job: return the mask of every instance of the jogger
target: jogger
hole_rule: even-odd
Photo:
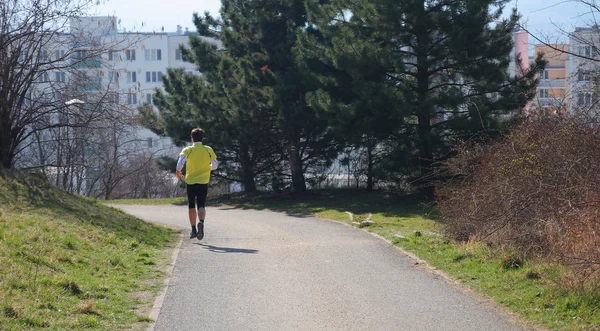
[[[191,139],[192,145],[185,148],[181,151],[177,165],[177,178],[182,179],[183,177],[182,170],[185,165],[186,171],[185,180],[187,185],[188,205],[189,210],[188,212],[190,224],[192,228],[190,238],[198,238],[200,241],[204,235],[204,222],[206,215],[205,205],[208,191],[208,184],[210,180],[210,172],[218,167],[218,162],[216,159],[216,155],[211,147],[203,145],[204,131],[199,128],[194,128],[191,133]],[[198,219],[198,223],[196,226],[196,219]]]

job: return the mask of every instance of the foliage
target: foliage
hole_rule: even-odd
[[[161,113],[159,119],[150,112],[144,112],[148,126],[157,128],[179,141],[184,141],[181,133],[198,124],[211,130],[208,136],[216,142],[215,146],[224,160],[225,166],[218,174],[229,179],[241,181],[247,191],[255,190],[257,184],[270,185],[272,181],[291,183],[294,190],[306,190],[304,172],[319,173],[328,167],[336,153],[326,123],[317,119],[312,109],[307,106],[304,96],[309,87],[303,70],[295,64],[292,49],[296,39],[295,30],[304,26],[306,22],[303,3],[296,1],[272,2],[223,0],[220,19],[215,19],[208,12],[203,16],[195,14],[194,20],[199,36],[190,35],[190,49],[182,48],[183,59],[196,64],[202,76],[185,74],[181,71],[171,70],[164,82],[166,94],[157,90],[156,101]],[[214,37],[218,42],[209,42]]]
[[[515,11],[508,19],[501,19],[506,0],[403,1],[379,0],[359,1],[339,0],[325,1],[313,0],[308,2],[308,12],[313,31],[309,30],[300,39],[299,52],[323,85],[316,93],[310,94],[311,105],[327,112],[334,118],[333,124],[340,132],[349,129],[352,133],[344,135],[346,139],[364,136],[376,139],[381,145],[391,145],[387,159],[395,161],[395,171],[401,176],[420,178],[428,191],[435,162],[447,156],[453,138],[470,136],[478,132],[491,132],[507,120],[515,118],[534,95],[537,82],[535,76],[544,66],[543,58],[537,57],[530,70],[518,75],[509,72],[509,64],[517,59],[511,57],[513,32],[519,18]],[[394,171],[393,165],[388,169]]]
[[[597,220],[600,214],[600,155],[598,148],[600,137],[597,128],[575,118],[561,117],[536,117],[517,127],[502,141],[488,145],[464,143],[456,147],[457,156],[446,163],[447,175],[453,175],[453,180],[439,186],[439,209],[446,225],[447,233],[460,241],[475,240],[501,247],[518,249],[523,255],[561,261],[575,268],[581,285],[597,283],[600,279],[600,246],[597,241],[600,225]]]

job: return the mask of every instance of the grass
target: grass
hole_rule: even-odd
[[[478,243],[457,243],[441,235],[442,227],[431,207],[412,197],[403,197],[380,192],[368,194],[363,191],[342,190],[310,192],[302,195],[277,195],[265,193],[249,194],[232,194],[209,199],[209,206],[232,206],[244,209],[269,210],[297,215],[313,216],[335,220],[356,226],[349,218],[348,211],[354,215],[354,222],[364,220],[370,212],[374,223],[364,229],[382,236],[398,246],[412,253],[478,293],[490,297],[516,314],[523,320],[534,326],[541,326],[554,330],[600,330],[600,294],[592,291],[586,291],[575,286],[569,286],[569,271],[560,265],[549,263],[536,263],[520,259],[518,254],[496,250]],[[145,200],[149,204],[185,203],[185,199],[168,200]]]
[[[101,330],[143,330],[148,322],[147,315],[154,297],[160,288],[163,268],[170,254],[166,248],[174,243],[176,231],[149,224],[115,209],[107,207],[93,199],[82,198],[55,189],[37,178],[16,173],[0,173],[0,330],[73,330],[86,329]]]

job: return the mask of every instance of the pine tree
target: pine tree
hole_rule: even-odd
[[[372,52],[373,48],[368,41],[375,36],[373,31],[364,31],[359,35],[354,35],[355,45],[349,49],[341,49],[337,43],[341,39],[347,40],[352,32],[340,25],[330,25],[321,31],[316,27],[310,26],[299,34],[298,59],[319,83],[316,91],[308,93],[307,98],[310,106],[317,110],[322,119],[326,119],[334,131],[337,138],[342,140],[344,145],[356,151],[363,152],[364,158],[357,162],[363,162],[367,179],[367,191],[373,191],[375,180],[390,180],[382,170],[385,161],[395,150],[398,143],[394,138],[404,121],[403,107],[396,107],[403,102],[402,91],[386,86],[382,82],[386,80],[387,68],[391,67],[388,57],[382,57]]]
[[[218,171],[225,178],[243,182],[245,192],[255,191],[257,187],[257,180],[268,181],[272,172],[279,171],[280,155],[272,152],[278,148],[279,140],[273,139],[274,131],[270,124],[274,119],[262,110],[267,109],[266,98],[261,96],[262,90],[252,89],[245,80],[246,63],[235,54],[244,53],[243,45],[236,41],[236,33],[207,14],[204,18],[194,14],[194,22],[201,35],[190,35],[190,48],[181,47],[183,59],[188,62],[195,63],[202,76],[184,73],[182,69],[169,69],[167,76],[163,78],[165,93],[156,90],[155,102],[160,112],[160,119],[148,111],[144,112],[146,125],[171,136],[176,142],[183,143],[189,140],[189,132],[192,127],[198,126],[207,128],[210,132],[207,136],[207,140],[218,152],[225,171]],[[217,38],[222,44],[221,49],[211,42],[206,38]]]
[[[515,11],[509,19],[500,19],[507,0],[329,0],[309,0],[309,18],[323,38],[305,36],[300,46],[312,56],[348,75],[346,82],[320,74],[322,81],[329,81],[332,85],[315,94],[315,98],[322,107],[330,110],[335,118],[346,118],[350,122],[363,122],[359,134],[396,137],[399,143],[396,151],[403,153],[400,158],[419,171],[413,176],[420,178],[424,193],[430,196],[433,188],[428,184],[432,177],[435,162],[447,155],[452,140],[500,128],[503,122],[516,117],[535,94],[536,82],[535,75],[544,67],[544,61],[539,56],[529,70],[515,76],[508,72],[513,45],[512,34],[519,18]],[[340,90],[353,92],[340,94]]]
[[[288,163],[293,191],[301,192],[306,190],[305,172],[312,167],[321,170],[329,165],[336,152],[326,125],[317,119],[313,110],[306,105],[307,78],[295,61],[293,50],[296,40],[296,31],[306,24],[306,13],[302,1],[259,1],[223,0],[220,19],[216,19],[206,12],[204,16],[194,15],[194,20],[199,36],[190,36],[190,49],[182,48],[182,55],[185,61],[196,63],[202,77],[191,77],[175,70],[170,70],[164,84],[167,95],[157,92],[157,103],[163,117],[160,122],[170,136],[176,136],[190,117],[220,130],[222,147],[234,155],[246,184],[252,178],[264,174],[264,181],[283,175],[282,165]],[[215,38],[222,46],[217,48],[201,38]],[[147,122],[159,122],[148,113]]]
[[[276,127],[281,133],[287,147],[287,156],[289,163],[293,190],[299,193],[306,190],[305,170],[315,166],[316,172],[321,172],[330,165],[331,161],[337,154],[337,146],[333,141],[327,123],[318,118],[315,112],[306,102],[306,93],[315,88],[311,78],[297,62],[294,48],[297,42],[297,32],[305,29],[307,22],[306,9],[302,0],[253,0],[241,2],[253,10],[254,18],[245,17],[254,24],[247,37],[253,40],[253,45],[257,46],[255,56],[251,60],[262,73],[261,79],[255,81],[256,86],[263,86],[269,95],[272,102],[272,107],[277,115]]]

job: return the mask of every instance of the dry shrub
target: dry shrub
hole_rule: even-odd
[[[600,135],[595,127],[577,119],[564,117],[544,117],[529,120],[516,128],[503,140],[489,145],[464,143],[456,147],[457,156],[445,164],[446,175],[450,175],[452,179],[437,186],[438,206],[448,234],[461,241],[474,240],[484,242],[501,248],[514,249],[529,257],[556,259],[577,268],[583,280],[600,280],[598,273],[600,269],[600,226]]]

